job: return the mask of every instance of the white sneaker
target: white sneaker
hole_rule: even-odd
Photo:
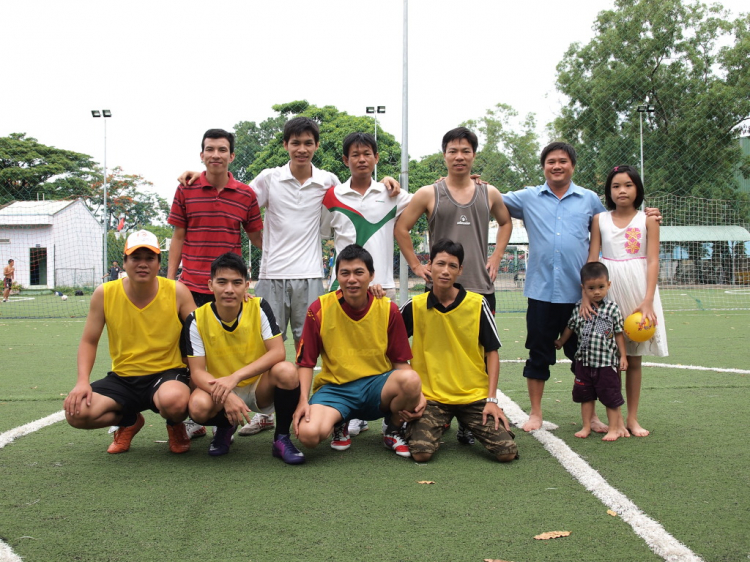
[[[388,434],[383,436],[383,442],[385,447],[394,451],[398,455],[404,457],[409,457],[411,456],[407,442],[403,438],[399,433]]]
[[[348,428],[350,436],[356,436],[365,431],[369,430],[368,422],[364,420],[355,419],[351,419],[349,422]]]
[[[192,439],[202,437],[206,435],[206,430],[204,426],[195,422],[189,418],[184,422],[187,433],[189,439]]]
[[[254,435],[264,430],[273,429],[274,427],[274,414],[267,415],[259,413],[256,413],[252,419],[251,422],[242,427],[238,432],[239,436],[245,436]]]

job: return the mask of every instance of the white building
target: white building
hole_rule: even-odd
[[[100,281],[103,274],[103,226],[93,215],[81,199],[65,201],[25,201],[15,202],[0,208],[0,262],[4,265],[12,258],[15,262],[15,281],[25,288],[51,289],[57,287],[95,286]]]

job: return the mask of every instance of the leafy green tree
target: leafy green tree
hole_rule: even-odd
[[[518,112],[507,104],[498,104],[493,108],[488,110],[480,119],[467,121],[463,125],[474,131],[481,138],[480,147],[473,168],[474,172],[481,175],[482,179],[504,191],[516,190],[528,185],[540,185],[544,180],[539,163],[540,146],[536,128],[536,120],[533,113],[529,114],[518,124]],[[520,133],[516,130],[520,126]]]
[[[123,230],[128,231],[137,230],[147,225],[165,224],[170,208],[166,200],[152,192],[144,190],[154,187],[152,183],[146,180],[142,176],[134,174],[125,174],[121,167],[116,167],[108,172],[107,199],[107,211],[108,229],[116,229],[121,218],[123,219]],[[85,198],[85,202],[96,216],[101,217],[103,204],[103,177],[100,169],[96,169],[95,179],[91,185],[91,195]]]
[[[349,178],[349,171],[342,161],[342,148],[344,137],[353,132],[373,132],[373,120],[364,116],[352,116],[332,106],[317,107],[305,101],[297,101],[289,103],[272,106],[282,123],[293,117],[302,116],[310,118],[317,122],[320,128],[320,146],[313,160],[315,166],[334,173],[343,181]],[[387,175],[398,178],[400,168],[400,146],[391,134],[378,128],[378,145],[380,156],[378,167],[378,174],[380,178]],[[282,166],[288,162],[289,158],[283,147],[282,134],[277,134],[265,146],[250,165],[248,171],[253,177],[266,168]]]
[[[257,156],[276,136],[281,134],[286,118],[282,115],[266,119],[259,124],[253,122],[241,121],[234,126],[235,140],[235,153],[236,157],[229,169],[237,180],[247,184],[255,177],[250,173],[248,168],[255,160]]]
[[[731,21],[721,6],[675,0],[615,0],[615,9],[600,12],[595,23],[596,36],[588,45],[572,44],[558,67],[557,88],[570,99],[552,126],[553,136],[574,143],[579,153],[575,182],[600,191],[608,171],[615,165],[639,163],[639,105],[653,104],[655,112],[643,114],[643,141],[646,195],[662,192],[732,200],[743,217],[748,218],[747,198],[737,196],[737,170],[750,177],[750,158],[742,157],[737,137],[750,118],[750,16],[746,14]],[[670,209],[662,209],[667,221],[670,215]]]
[[[0,138],[0,203],[16,200],[35,200],[42,197],[53,199],[64,199],[91,196],[91,179],[95,171],[95,162],[87,155],[44,145],[23,133],[13,133],[6,137]]]

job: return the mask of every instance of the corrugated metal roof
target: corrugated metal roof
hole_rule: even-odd
[[[75,200],[53,201],[16,201],[5,207],[0,210],[0,216],[25,216],[48,215],[53,215],[70,205],[76,202]]]
[[[18,201],[6,206],[0,210],[0,225],[5,226],[17,226],[50,225],[53,223],[53,216],[71,205],[81,200],[66,200],[64,201]]]
[[[660,242],[702,242],[725,241],[750,241],[750,232],[741,226],[732,225],[728,226],[662,226],[660,229]]]

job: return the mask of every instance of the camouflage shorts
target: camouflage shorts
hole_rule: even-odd
[[[482,420],[485,402],[484,400],[464,405],[448,405],[428,400],[424,414],[421,418],[408,424],[406,431],[406,436],[411,453],[426,453],[433,454],[438,450],[441,437],[450,425],[451,421],[454,417],[471,431],[475,437],[488,451],[494,455],[518,454],[513,433],[505,430],[502,424],[496,431],[494,425],[495,421],[493,417],[488,417],[487,423],[483,425]]]

